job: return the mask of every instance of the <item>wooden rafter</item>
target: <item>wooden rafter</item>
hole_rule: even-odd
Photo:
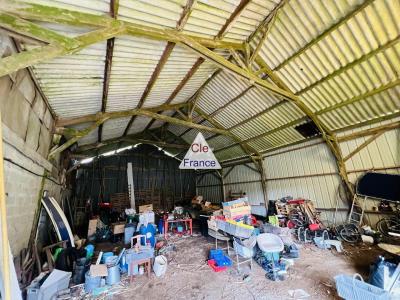
[[[88,46],[124,33],[126,29],[119,26],[111,26],[113,27],[98,29],[74,38],[79,46],[75,47],[64,47],[59,44],[51,44],[8,56],[0,59],[0,77],[16,71],[53,58],[64,55],[72,54]]]
[[[75,152],[78,153],[82,153],[93,150],[99,150],[104,147],[107,146],[114,144],[118,144],[121,142],[130,144],[134,145],[135,144],[149,144],[165,148],[184,149],[188,149],[190,145],[186,144],[177,144],[162,142],[154,140],[144,139],[146,138],[134,137],[127,136],[125,137],[121,137],[114,139],[110,140],[106,140],[100,143],[96,143],[82,146],[78,147]]]
[[[299,95],[303,94],[317,86],[329,80],[358,65],[376,55],[381,52],[385,51],[385,50],[395,46],[400,40],[400,36],[397,36],[397,37],[393,39],[378,47],[372,51],[366,54],[346,65],[341,67],[333,72],[322,78],[316,81],[295,94]]]
[[[201,65],[205,60],[201,57],[199,58],[198,58],[194,64],[172,93],[171,94],[165,103],[166,104],[167,104],[171,103],[186,84],[195,73]],[[194,6],[197,1],[189,0],[188,1],[188,2],[184,9],[184,10],[179,21],[178,20],[177,29],[178,31],[182,30],[184,25],[185,25],[192,11]],[[146,126],[145,130],[148,130],[153,124],[155,120],[151,120],[147,126]]]
[[[217,34],[216,39],[222,39],[227,32],[232,28],[243,12],[248,4],[252,1],[250,0],[241,0],[239,4],[237,6],[234,11],[226,21],[225,23]]]
[[[264,43],[267,38],[269,33],[275,22],[277,18],[279,10],[287,3],[287,0],[281,0],[281,2],[277,5],[275,7],[259,26],[253,35],[251,35],[247,41],[247,44],[249,44],[250,40],[257,36],[258,32],[261,30],[262,34],[258,43],[251,55],[249,61],[249,65],[251,65],[254,61],[262,47]]]
[[[313,39],[292,55],[279,64],[273,71],[278,71],[294,59],[298,57],[307,50],[309,49],[331,33],[338,28],[343,24],[352,18],[376,0],[366,0],[360,4],[355,6],[354,9],[341,18],[337,20],[337,22],[333,24],[325,30],[319,35]]]
[[[110,17],[81,12],[60,8],[18,1],[4,0],[0,2],[0,11],[16,15],[22,18],[32,20],[53,23],[57,23],[78,26],[88,26],[105,28],[110,27],[125,27],[127,31],[126,34],[145,37],[150,39],[168,41],[176,43],[180,41],[176,36],[186,36],[194,38],[201,44],[207,47],[228,49],[229,48],[240,49],[244,46],[239,43],[203,38],[194,37],[180,33],[176,30],[169,30],[169,35],[165,34],[165,29],[161,29],[153,27],[126,21],[116,20]]]
[[[85,123],[90,122],[95,122],[98,120],[106,117],[110,119],[126,117],[131,116],[138,114],[142,111],[156,112],[166,110],[174,110],[185,107],[189,104],[185,103],[180,103],[178,104],[162,105],[150,108],[142,109],[136,109],[120,111],[99,113],[86,115],[78,117],[61,119],[56,119],[56,126],[68,126]]]
[[[105,61],[104,75],[103,84],[102,101],[101,112],[105,113],[107,106],[108,95],[111,72],[112,63],[114,48],[115,38],[107,39],[107,47]],[[115,19],[117,18],[119,5],[119,0],[110,0],[110,16]],[[103,128],[103,124],[100,124],[98,131],[98,141],[101,142]]]
[[[172,117],[166,115],[158,114],[153,111],[145,109],[136,109],[128,111],[129,115],[138,115],[159,120],[178,125],[188,127],[220,134],[225,135],[232,136],[228,131],[201,125],[199,124]],[[73,129],[64,127],[60,124],[67,124],[69,125],[76,124],[74,119],[67,120],[58,120],[57,125],[56,133],[63,134],[81,135],[80,131],[78,133]],[[95,122],[99,125],[105,121],[113,117],[116,118],[121,117],[121,113],[121,112],[116,114],[111,112],[110,113],[98,114],[94,115],[93,120],[87,120],[87,122]],[[123,117],[128,115],[122,115]]]
[[[141,108],[154,85],[163,68],[172,52],[175,46],[175,44],[176,43],[168,42],[166,47],[165,48],[155,69],[154,70],[142,95],[137,106],[137,108]],[[124,131],[123,135],[126,136],[128,133],[136,117],[137,116],[132,116],[127,125],[127,126]]]
[[[371,143],[384,133],[383,131],[376,133],[369,138],[360,145],[346,156],[343,159],[344,163],[345,162],[355,155],[370,144]]]
[[[137,107],[137,108],[141,108],[146,98],[162,70],[176,44],[169,41],[152,76],[149,81],[147,86]],[[184,8],[180,18],[177,23],[176,28],[178,32],[182,30],[190,16],[195,4],[196,4],[197,0],[188,0]],[[133,116],[130,120],[125,130],[123,135],[127,135],[130,128],[134,121],[135,117]],[[174,91],[167,101],[163,104],[168,104],[172,101],[171,96],[175,98]],[[154,121],[154,119],[148,123],[145,129],[146,130],[151,126]],[[198,67],[197,65],[196,71]],[[179,88],[179,84],[177,88]]]
[[[383,133],[387,131],[400,128],[400,121],[399,121],[379,126],[372,128],[359,131],[343,136],[338,137],[338,142],[343,142],[351,140],[362,137],[373,135],[380,133]]]

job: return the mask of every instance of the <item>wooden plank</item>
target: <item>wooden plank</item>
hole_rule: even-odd
[[[66,24],[76,26],[106,27],[115,26],[120,26],[126,28],[126,33],[131,35],[140,36],[151,39],[167,41],[176,43],[180,40],[176,36],[169,34],[165,34],[165,29],[162,29],[126,21],[116,20],[108,16],[98,15],[54,7],[20,1],[4,0],[0,2],[0,11],[10,13],[25,19],[53,23]],[[205,46],[211,48],[217,48],[226,49],[231,48],[238,49],[242,49],[243,45],[239,43],[196,37],[187,35],[180,33],[174,29],[173,32],[180,36],[187,36],[196,39],[196,41]]]
[[[234,25],[246,8],[246,6],[252,1],[250,0],[241,0],[234,11],[226,21],[218,33],[216,37],[216,39],[222,39],[226,34]]]
[[[62,46],[52,44],[36,48],[29,51],[25,51],[21,53],[11,55],[0,59],[0,77],[30,66],[62,55],[72,54],[90,45],[108,39],[125,32],[125,28],[120,27],[103,28],[79,36],[74,39],[79,42],[79,46],[72,49],[63,48]]]
[[[56,127],[61,127],[74,125],[84,123],[90,122],[94,122],[105,117],[110,119],[126,117],[136,115],[140,115],[142,111],[147,110],[145,111],[154,112],[166,110],[174,110],[185,107],[189,104],[186,103],[181,103],[177,104],[162,105],[150,108],[142,109],[136,109],[120,111],[100,113],[92,114],[78,117],[62,119],[56,119]]]
[[[369,138],[365,141],[359,146],[346,156],[343,159],[345,162],[355,155],[370,144],[371,143],[384,133],[383,131],[376,133]]]
[[[107,106],[107,102],[108,96],[109,86],[111,71],[113,55],[114,48],[115,38],[107,39],[107,45],[105,63],[103,85],[102,99],[102,103],[101,112],[105,113]],[[118,14],[119,3],[118,0],[110,0],[110,16],[115,19]],[[100,124],[98,131],[98,141],[101,142],[103,128],[103,124]]]

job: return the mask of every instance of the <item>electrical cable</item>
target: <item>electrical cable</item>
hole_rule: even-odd
[[[50,181],[57,185],[62,186],[62,184],[58,183],[54,180],[49,177],[42,175],[41,175],[30,170],[19,164],[15,162],[11,159],[4,157],[3,159],[6,161],[11,163],[28,172],[36,176],[40,177],[45,178]]]

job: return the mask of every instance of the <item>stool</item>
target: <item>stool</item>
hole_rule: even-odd
[[[134,276],[133,273],[133,269],[135,265],[138,265],[139,268],[139,265],[144,264],[146,271],[147,269],[147,274],[148,278],[150,278],[151,268],[151,258],[147,258],[145,259],[135,260],[130,263],[131,272],[130,279],[130,283],[134,282],[133,281]]]

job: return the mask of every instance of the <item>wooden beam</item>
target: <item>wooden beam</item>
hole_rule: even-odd
[[[136,108],[141,108],[154,85],[158,77],[167,61],[173,50],[175,46],[175,43],[169,42],[168,42],[166,47],[165,48],[155,69],[154,70],[144,91]],[[132,116],[127,125],[127,126],[124,131],[123,136],[127,135],[136,117],[137,116]]]
[[[33,83],[34,83],[36,89],[42,98],[46,105],[46,107],[54,119],[56,118],[56,115],[54,111],[50,105],[47,97],[44,93],[40,85],[32,68],[33,67],[27,67],[27,70]],[[14,38],[12,38],[12,40],[18,52],[19,53],[23,51],[20,41]],[[36,98],[32,101],[31,106],[35,106],[34,105],[38,97],[34,97]]]
[[[372,51],[368,53],[363,55],[359,58],[346,65],[343,66],[333,72],[322,78],[318,80],[296,93],[296,95],[300,95],[303,94],[317,86],[350,69],[375,56],[379,53],[388,49],[395,46],[400,40],[400,35],[397,36],[397,37],[380,46]]]
[[[59,45],[64,48],[71,49],[79,47],[79,43],[74,38],[70,38],[36,24],[17,17],[12,15],[0,12],[0,27],[4,28],[7,30],[18,33],[24,36],[51,44]]]
[[[30,66],[62,55],[72,54],[90,45],[108,39],[125,32],[125,28],[117,26],[119,27],[103,28],[76,37],[75,39],[79,44],[79,46],[75,48],[64,48],[58,45],[54,45],[52,44],[36,48],[31,50],[16,54],[0,59],[0,77]]]
[[[231,136],[231,133],[225,130],[210,127],[183,120],[160,114],[144,109],[135,109],[129,111],[130,115],[139,115],[164,121],[170,123],[182,126],[193,128],[200,130],[207,131],[224,135]],[[98,122],[105,119],[110,119],[111,114],[115,118],[115,113],[105,113],[103,114],[98,114],[94,115]],[[70,126],[72,122],[61,121],[56,124],[69,123]],[[59,133],[65,130],[61,128],[57,128]],[[99,125],[104,122],[104,121],[99,123]],[[65,129],[66,131],[69,129]],[[88,120],[85,121],[88,122]],[[120,113],[121,116],[121,112]]]
[[[164,104],[168,104],[171,103],[176,96],[182,89],[189,80],[194,74],[200,66],[204,61],[205,60],[201,57],[196,60],[196,61],[192,67],[175,89],[171,94]],[[188,0],[179,20],[177,23],[176,28],[179,31],[183,30],[184,27],[190,15],[193,10],[194,6],[197,2],[197,0]],[[155,120],[153,118],[148,124],[145,128],[144,130],[148,130],[153,124]],[[161,111],[157,113],[161,113],[163,111]]]
[[[349,181],[348,176],[340,147],[335,134],[327,127],[307,105],[298,98],[297,100],[292,98],[294,103],[318,128],[321,133],[323,138],[334,157],[336,162],[339,173],[344,184],[349,194],[348,200],[350,204],[350,202],[354,193],[353,188]],[[261,64],[262,67],[268,69],[267,74],[269,77],[275,84],[289,93],[293,94],[289,87],[287,87],[277,74],[273,72],[270,68],[259,55],[256,60]],[[297,123],[297,120],[293,121]]]
[[[188,48],[200,54],[204,58],[212,62],[220,68],[237,77],[247,80],[252,84],[254,84],[268,91],[281,97],[290,99],[294,101],[299,101],[299,98],[292,93],[288,92],[277,86],[267,81],[262,79],[255,75],[250,71],[242,68],[232,63],[228,60],[222,56],[210,50],[199,43],[193,39],[189,38],[190,37],[179,36],[180,40],[180,43],[184,45]]]
[[[262,34],[255,49],[251,55],[249,61],[249,66],[253,63],[255,59],[258,55],[264,43],[268,36],[268,35],[276,20],[278,15],[278,11],[287,3],[287,0],[281,0],[281,2],[277,5],[275,7],[270,13],[257,30],[262,31]],[[250,40],[258,34],[256,33],[250,37],[249,38],[247,42],[248,45],[250,41]]]
[[[79,135],[77,135],[70,139],[65,143],[55,149],[51,151],[48,157],[50,159],[54,158],[56,155],[62,152],[68,148],[79,140],[87,135],[94,130],[101,124],[105,122],[108,118],[102,118],[91,125],[85,129],[79,132]]]
[[[360,95],[338,103],[334,105],[328,107],[317,112],[316,111],[316,115],[321,115],[326,113],[346,106],[357,102],[362,100],[380,93],[384,91],[392,88],[400,84],[400,79],[398,79],[394,81],[375,89],[366,93]]]
[[[382,131],[377,133],[376,133],[369,138],[365,141],[359,146],[351,152],[346,156],[343,159],[344,163],[345,162],[355,155],[370,144],[372,142],[375,140],[385,132]]]
[[[216,39],[222,39],[227,32],[232,28],[243,12],[248,4],[252,1],[250,0],[241,0],[234,11],[226,21],[225,23],[217,34]]]
[[[279,64],[273,71],[277,71],[286,66],[289,62],[298,57],[307,50],[309,49],[335,30],[339,28],[343,24],[352,18],[372,3],[375,1],[373,0],[365,0],[364,2],[355,6],[354,9],[341,18],[338,19],[336,23],[333,24],[325,30],[319,35],[313,39],[292,55]]]
[[[106,140],[100,143],[98,143],[87,145],[81,146],[75,151],[78,153],[83,153],[91,150],[98,149],[96,150],[103,148],[101,147],[107,146],[113,144],[118,144],[122,142],[133,144],[149,144],[154,145],[160,147],[168,148],[183,149],[188,149],[190,145],[178,144],[169,143],[152,140],[145,139],[126,136],[127,137],[119,137],[115,139],[110,140]]]
[[[112,63],[113,55],[114,48],[115,38],[107,39],[107,46],[105,62],[104,75],[103,83],[102,102],[101,112],[105,113],[107,106],[108,94]],[[119,5],[119,0],[110,0],[110,16],[115,19],[117,18]],[[103,124],[100,124],[98,131],[98,141],[101,142],[103,128]]]
[[[169,30],[169,34],[166,34],[165,29],[162,29],[126,21],[116,20],[107,16],[97,15],[60,8],[18,1],[4,0],[0,2],[0,10],[26,19],[52,23],[66,24],[76,26],[107,27],[114,26],[127,28],[126,34],[143,37],[156,40],[168,41],[176,43],[181,39],[177,36],[187,36],[193,38],[198,42],[206,47],[227,49],[229,48],[240,49],[244,46],[239,43],[222,41],[185,35],[175,30]]]
[[[176,26],[176,30],[180,31],[183,30],[184,26],[185,26],[193,10],[195,5],[197,2],[197,0],[187,0],[186,4],[183,10],[180,18],[178,21]]]
[[[400,128],[400,121],[399,121],[388,124],[384,125],[383,125],[368,129],[349,134],[344,136],[338,137],[338,142],[343,142],[355,139],[361,137],[378,134],[379,133],[383,133],[387,131]]]
[[[93,114],[77,117],[65,119],[60,119],[56,120],[56,126],[59,127],[69,126],[84,123],[90,122],[94,122],[100,119],[105,117],[110,119],[126,117],[136,115],[140,115],[142,111],[156,112],[166,110],[175,110],[188,105],[187,103],[180,103],[178,104],[163,105],[151,108],[141,109],[136,109],[121,111],[109,112]]]

